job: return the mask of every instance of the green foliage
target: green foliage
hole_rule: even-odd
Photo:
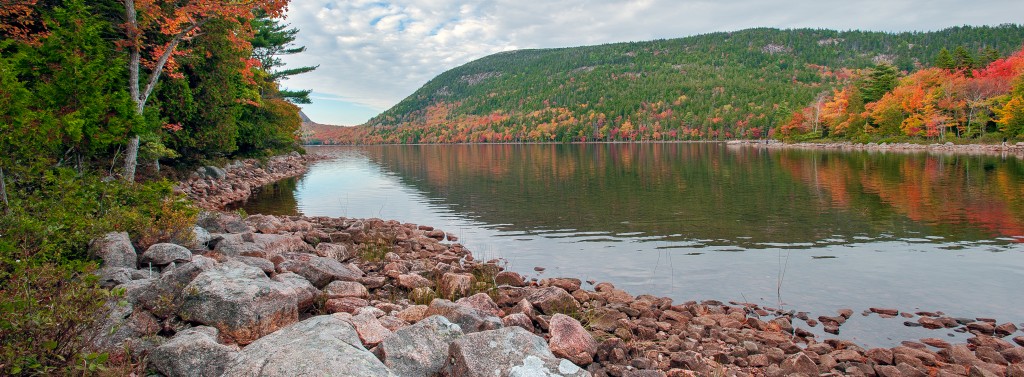
[[[173,194],[169,181],[130,185],[118,180],[106,183],[92,175],[80,175],[70,169],[63,168],[43,172],[39,179],[21,183],[11,193],[12,212],[0,218],[0,294],[5,298],[0,305],[0,374],[71,374],[74,368],[83,367],[77,374],[99,371],[105,366],[105,355],[87,352],[88,330],[103,312],[102,306],[110,293],[97,286],[95,277],[90,272],[96,267],[87,254],[88,242],[110,231],[126,231],[139,242],[139,248],[174,239],[186,240],[194,223],[197,211],[190,203]]]
[[[90,9],[79,0],[68,2],[65,8],[56,8],[50,11],[47,23],[49,34],[36,48],[4,41],[0,47],[15,53],[0,55],[0,84],[2,88],[0,115],[0,149],[9,152],[0,156],[0,164],[16,180],[29,175],[36,169],[54,165],[72,165],[80,170],[111,156],[127,139],[127,134],[142,124],[134,112],[132,103],[124,87],[125,63],[111,44],[102,38],[111,26],[92,15]]]
[[[253,58],[259,60],[264,70],[269,72],[271,82],[279,82],[291,76],[311,72],[320,66],[307,66],[280,70],[276,69],[285,66],[279,56],[296,54],[306,51],[304,46],[293,46],[298,30],[271,18],[260,16],[251,21],[256,34],[252,38]],[[282,90],[265,92],[264,96],[268,98],[282,98],[296,104],[307,104],[311,103],[309,96],[311,90]]]
[[[58,265],[53,263],[35,264],[24,260],[15,266],[9,279],[5,280],[0,292],[4,298],[0,305],[0,367],[0,375],[78,375],[91,374],[105,370],[109,355],[89,352],[88,347],[94,324],[107,313],[104,304],[112,293],[97,286],[97,278],[89,272],[96,267],[88,263]]]
[[[948,49],[944,47],[940,51],[935,61],[934,65],[935,67],[950,70],[954,69],[956,65],[952,55]]]
[[[874,67],[860,85],[860,89],[864,102],[874,102],[882,98],[884,94],[890,91],[897,86],[898,82],[899,73],[893,65],[885,64],[879,64]]]

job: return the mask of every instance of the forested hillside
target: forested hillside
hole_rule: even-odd
[[[774,136],[774,129],[789,122],[794,112],[848,84],[862,84],[877,67],[892,66],[897,77],[934,65],[943,49],[962,51],[961,60],[970,60],[970,69],[979,68],[1019,50],[1024,40],[1024,28],[1013,24],[994,27],[957,27],[935,32],[889,33],[855,31],[753,29],[727,33],[716,33],[677,39],[570,48],[515,51],[491,55],[443,73],[392,108],[359,127],[324,143],[376,143],[660,140],[751,138]]]

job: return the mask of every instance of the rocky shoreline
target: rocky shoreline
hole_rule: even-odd
[[[222,210],[229,204],[245,201],[253,194],[254,190],[266,185],[283,179],[301,175],[305,173],[310,163],[324,158],[324,156],[311,154],[303,155],[296,152],[290,154],[272,157],[264,161],[253,159],[235,161],[225,167],[209,166],[200,167],[185,180],[177,184],[176,190],[185,194],[199,207],[209,210]]]
[[[929,328],[957,328],[975,335],[964,345],[933,338],[905,342],[899,347],[865,349],[852,342],[832,339],[820,341],[798,323],[835,330],[855,313],[850,309],[812,319],[806,313],[786,312],[751,304],[710,301],[678,303],[667,297],[634,296],[607,283],[585,282],[572,278],[528,279],[505,268],[504,260],[478,261],[453,235],[429,226],[374,219],[253,215],[246,217],[216,211],[203,214],[188,241],[138,246],[124,233],[112,233],[90,245],[91,252],[104,261],[98,273],[105,284],[123,295],[110,303],[111,312],[93,338],[94,348],[123,357],[128,352],[159,376],[280,376],[303,375],[392,376],[808,376],[831,375],[878,376],[1024,376],[1024,335],[1011,323],[997,324],[995,320],[947,318],[938,313],[900,313],[894,309],[871,308],[863,315],[917,317],[916,323]],[[244,177],[301,175],[310,159],[291,155],[271,170],[245,161],[219,179],[194,177],[183,191],[202,199],[205,206],[222,206],[246,188],[259,187]]]
[[[773,140],[733,140],[725,143],[729,145],[743,145],[771,149],[829,150],[844,151],[860,151],[906,153],[917,153],[924,152],[936,154],[955,154],[978,155],[1013,156],[1024,159],[1024,142],[996,144],[955,144],[950,142],[926,144],[902,143],[865,143],[841,142],[819,143],[790,143]]]

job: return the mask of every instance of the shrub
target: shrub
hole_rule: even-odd
[[[104,304],[110,292],[98,286],[96,277],[90,273],[95,267],[94,263],[72,263],[61,265],[50,263],[36,265],[18,261],[16,266],[0,291],[4,299],[0,304],[0,359],[0,375],[25,375],[76,374],[101,371],[106,363],[106,355],[88,352],[90,330],[96,321],[104,316]]]
[[[168,181],[129,185],[120,181],[106,182],[96,176],[80,174],[70,169],[52,169],[42,173],[39,178],[10,185],[11,212],[0,217],[0,296],[5,298],[0,304],[0,375],[87,374],[104,371],[109,364],[108,355],[89,351],[88,331],[103,314],[103,307],[111,292],[98,286],[98,280],[91,272],[98,266],[87,253],[89,241],[111,231],[126,231],[143,246],[173,239],[181,240],[189,236],[197,211],[179,195],[174,194]]]

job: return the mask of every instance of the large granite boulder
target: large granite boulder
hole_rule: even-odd
[[[304,241],[301,237],[288,235],[253,233],[243,233],[239,234],[220,234],[214,250],[229,256],[250,256],[270,259],[283,253],[295,252],[302,253],[314,253],[313,247]]]
[[[443,316],[452,322],[459,325],[464,332],[469,333],[487,330],[497,329],[503,327],[501,319],[485,312],[468,306],[460,305],[444,299],[433,299],[424,315],[428,317],[435,315],[439,315]]]
[[[310,318],[283,328],[254,342],[243,349],[235,361],[225,372],[226,376],[395,376],[371,353],[363,347],[353,326],[348,322],[336,316],[325,315]]]
[[[233,363],[238,354],[238,347],[225,345],[217,343],[218,332],[216,328],[205,326],[200,326],[181,331],[168,341],[159,346],[150,353],[147,359],[151,367],[162,374],[169,377],[184,376],[220,376],[228,366]]]
[[[590,376],[590,373],[569,361],[557,358],[548,348],[544,339],[519,327],[509,327],[496,330],[484,331],[466,335],[452,342],[449,347],[447,360],[441,375],[467,377],[518,376]]]
[[[189,249],[182,246],[171,243],[160,243],[150,246],[139,258],[139,266],[146,267],[151,264],[155,266],[162,266],[174,263],[182,263],[191,261],[192,257],[192,253]]]
[[[403,376],[433,376],[439,373],[444,365],[449,344],[463,335],[461,328],[442,316],[432,316],[422,320],[415,324],[395,331],[393,335],[385,339],[376,350],[378,355],[385,365],[398,375]]]
[[[215,260],[201,256],[194,256],[192,261],[164,269],[158,278],[148,279],[129,290],[127,296],[131,302],[139,304],[160,317],[165,318],[174,313],[181,304],[181,295],[184,289],[195,278],[203,272],[214,268],[218,264]]]
[[[320,257],[314,254],[300,253],[283,253],[272,258],[271,261],[275,263],[278,272],[293,272],[307,279],[315,286],[321,289],[334,280],[355,281],[364,275],[358,268],[348,264],[343,264],[335,259]]]
[[[182,304],[178,312],[182,319],[215,327],[225,335],[240,344],[248,344],[265,335],[273,332],[298,320],[298,291],[290,285],[271,280],[259,269],[234,260],[230,260],[198,275],[183,291]]]
[[[102,267],[115,267],[135,269],[138,257],[129,237],[127,232],[113,232],[105,235],[101,238],[93,240],[89,246],[89,250],[90,254],[100,258],[103,262]]]

